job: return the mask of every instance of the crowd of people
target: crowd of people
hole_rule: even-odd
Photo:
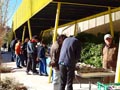
[[[58,36],[57,40],[51,46],[49,55],[48,53],[46,54],[46,45],[44,41],[45,40],[39,40],[37,36],[35,34],[30,41],[27,37],[24,42],[20,42],[22,41],[18,39],[14,39],[11,43],[10,47],[11,47],[12,56],[11,57],[11,61],[16,61],[16,65],[18,69],[19,68],[26,67],[26,72],[28,76],[30,73],[30,71],[34,74],[32,75],[37,74],[47,76],[48,74],[46,70],[47,65],[46,64],[46,55],[48,55],[50,56],[50,61],[49,66],[52,67],[53,73],[53,90],[65,90],[66,87],[67,89],[68,90],[73,90],[73,85],[72,87],[74,77],[74,73],[76,64],[79,60],[80,59],[81,47],[81,42],[79,37],[72,36],[68,37],[66,35],[62,35]],[[103,61],[102,59],[103,64],[103,68],[108,69],[115,71],[116,68],[117,56],[118,49],[116,45],[113,44],[112,39],[113,39],[111,35],[110,34],[106,34],[104,37],[105,42],[105,46],[103,49],[103,55],[102,53]],[[106,80],[108,84],[110,82],[109,77],[105,78],[104,79],[104,83]],[[38,63],[39,70],[36,70],[36,66]],[[113,76],[112,83],[114,79],[114,77]]]
[[[26,38],[24,42],[23,42],[19,39],[15,38],[17,39],[12,40],[10,46],[12,55],[11,53],[11,61],[15,61],[16,63],[16,67],[19,68],[26,67],[26,72],[29,76],[30,72],[29,74],[30,70],[32,73],[33,74],[45,75],[46,76],[48,75],[46,71],[46,45],[44,41],[39,41],[39,39],[36,35],[32,37],[33,38],[29,40],[29,38]],[[38,63],[39,65],[39,71],[37,70],[36,69]]]

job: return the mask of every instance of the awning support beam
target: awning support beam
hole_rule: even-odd
[[[54,29],[53,42],[53,44],[56,40],[57,36],[57,31],[59,23],[59,19],[60,13],[61,4],[62,3],[58,2],[56,15],[55,25]],[[50,83],[51,82],[52,72],[52,67],[50,67],[49,82]]]
[[[114,32],[112,19],[112,14],[110,6],[109,8],[108,6],[109,16],[110,27],[110,31],[113,38],[114,36]]]
[[[58,3],[56,15],[55,24],[54,30],[53,43],[56,41],[57,36],[57,32],[59,21],[60,12],[61,4],[59,1]]]
[[[99,7],[104,8],[108,8],[108,6],[99,5],[87,4],[75,3],[65,2],[61,2],[59,3],[63,4],[73,5],[84,6],[96,7],[101,8]],[[53,1],[53,3],[58,3],[57,1]],[[117,8],[115,7],[110,7],[113,8]]]
[[[109,11],[104,11],[106,12],[99,13],[88,17],[76,20],[65,24],[59,26],[59,28],[64,27],[70,25],[72,25],[77,22],[77,23],[80,22],[81,22],[92,19],[103,15],[109,14]],[[120,7],[118,8],[112,9],[111,12],[112,13],[119,11],[120,11]],[[52,28],[48,29],[45,30],[47,30],[54,29]]]
[[[77,29],[78,25],[76,21],[74,29],[74,35],[75,37],[77,35],[77,31],[78,27]]]
[[[31,29],[30,20],[27,21],[28,25],[28,29],[29,33],[29,38],[32,39],[32,33]]]
[[[24,41],[25,33],[26,27],[27,26],[24,26],[22,36],[22,44]]]
[[[13,34],[16,39],[16,32],[14,31],[13,30]]]

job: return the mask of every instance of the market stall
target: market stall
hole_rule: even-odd
[[[115,72],[110,70],[108,70],[101,68],[97,68],[91,65],[89,65],[82,63],[78,63],[77,66],[77,70],[75,72],[75,76],[76,74],[75,78],[78,82],[78,78],[77,80],[78,77],[85,79],[86,79],[87,82],[89,82],[89,90],[91,90],[91,85],[93,80],[94,81],[96,78],[98,83],[98,81],[102,81],[103,78],[109,76],[114,76],[115,74]],[[79,81],[80,85],[82,81],[80,79]]]

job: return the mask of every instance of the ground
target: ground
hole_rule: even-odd
[[[10,57],[11,57],[9,52],[4,52],[6,53],[2,53],[3,61],[2,61],[5,66],[10,67],[13,69],[12,72],[13,73],[3,73],[1,74],[1,78],[4,79],[5,77],[9,77],[14,79],[19,82],[22,83],[27,87],[28,87],[28,90],[52,90],[52,83],[48,83],[48,76],[31,75],[27,75],[25,71],[26,69],[27,68],[17,69],[15,63],[16,62],[12,62],[10,61]],[[73,84],[73,89],[76,90],[89,90],[89,82],[88,80],[86,84],[84,83],[81,84],[81,89],[80,87],[80,83],[79,81],[81,80],[82,81],[80,78],[80,80],[76,80],[77,79],[79,78],[77,78],[76,77],[75,82],[77,82]],[[97,90],[97,85],[92,84],[91,86],[91,90]]]

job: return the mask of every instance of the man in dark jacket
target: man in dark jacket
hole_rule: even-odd
[[[41,45],[38,46],[38,54],[39,68],[39,73],[40,75],[44,75],[47,76],[46,66],[46,62],[45,49],[45,42],[43,41],[41,41]]]
[[[18,39],[16,37],[15,39],[11,41],[10,45],[11,53],[11,61],[15,61],[15,44],[16,44]]]
[[[33,38],[32,39],[28,41],[27,46],[28,62],[27,60],[27,70],[26,71],[28,75],[29,73],[29,72],[31,69],[33,74],[37,74],[36,66],[37,52],[37,47],[36,46],[38,41],[38,37],[37,36],[33,36]]]
[[[22,46],[23,57],[25,57],[23,58],[23,66],[24,66],[24,63],[25,63],[25,65],[27,65],[27,44],[29,40],[29,38],[25,38],[25,40]],[[25,61],[25,62],[24,62]]]
[[[63,43],[62,46],[59,59],[59,63],[60,75],[60,89],[58,90],[65,90],[65,87],[67,83],[67,90],[73,90],[72,83],[73,85],[73,80],[74,76],[75,66],[77,62],[80,58],[81,47],[80,42],[77,38],[73,37],[68,37],[70,38],[66,38]]]

